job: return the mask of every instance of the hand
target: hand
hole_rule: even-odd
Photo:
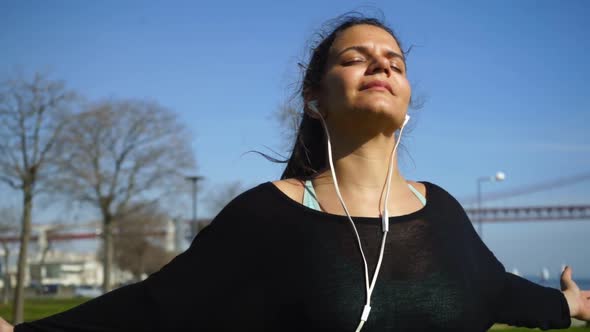
[[[590,321],[590,290],[582,291],[572,279],[572,271],[571,267],[567,266],[562,273],[560,282],[561,284],[561,289],[568,303],[570,311],[570,316],[579,320]]]
[[[10,324],[0,317],[0,332],[12,332],[14,331],[14,327]]]

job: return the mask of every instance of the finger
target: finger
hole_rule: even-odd
[[[562,270],[561,275],[561,279],[564,279],[568,277],[568,274],[570,278],[571,276],[571,270],[567,268],[569,267],[567,266]]]
[[[571,288],[576,288],[577,286],[572,279],[572,270],[570,266],[566,266],[561,275],[560,283],[561,285],[561,289],[563,290]]]
[[[564,285],[566,281],[571,279],[571,270],[570,270],[567,265],[563,270],[560,277],[560,281],[562,289],[563,289],[565,285]]]

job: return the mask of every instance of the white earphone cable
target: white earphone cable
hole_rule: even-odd
[[[384,249],[386,241],[386,237],[389,230],[389,219],[387,205],[389,198],[390,185],[393,165],[393,159],[398,146],[405,126],[409,119],[409,116],[407,116],[402,126],[396,143],[390,157],[389,167],[386,182],[386,189],[382,219],[383,234],[379,257],[371,283],[369,285],[369,279],[368,266],[359,235],[355,225],[340,192],[333,163],[331,143],[330,137],[327,125],[314,103],[309,103],[311,109],[318,114],[323,127],[326,133],[328,153],[328,159],[336,193],[343,208],[353,228],[358,244],[364,264],[365,280],[365,284],[367,297],[367,301],[362,313],[360,322],[355,332],[360,332],[369,315],[371,308],[370,303],[373,290],[375,286],[382,262],[384,254]]]

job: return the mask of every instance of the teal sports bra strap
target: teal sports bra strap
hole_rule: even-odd
[[[424,207],[425,204],[426,206],[426,198],[413,186],[409,184],[408,185],[410,189],[420,201]]]
[[[312,180],[309,180],[305,181],[305,186],[303,200],[303,205],[318,211],[321,211],[313,185],[311,181]]]
[[[321,211],[313,185],[311,180],[306,180],[305,185],[303,199],[303,205],[318,211]],[[411,190],[420,201],[422,205],[426,205],[426,198],[412,185],[408,184],[409,189]]]

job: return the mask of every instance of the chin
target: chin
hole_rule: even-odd
[[[359,110],[370,114],[374,114],[383,117],[397,117],[397,113],[400,113],[398,104],[397,106],[389,100],[378,98],[374,99],[364,103],[360,103],[355,108]]]
[[[386,126],[394,130],[398,129],[403,123],[406,112],[400,106],[393,103],[389,100],[373,100],[368,103],[359,103],[356,108],[365,120],[369,120],[369,118],[374,119],[372,121],[377,121],[381,124],[389,123],[391,124]]]

